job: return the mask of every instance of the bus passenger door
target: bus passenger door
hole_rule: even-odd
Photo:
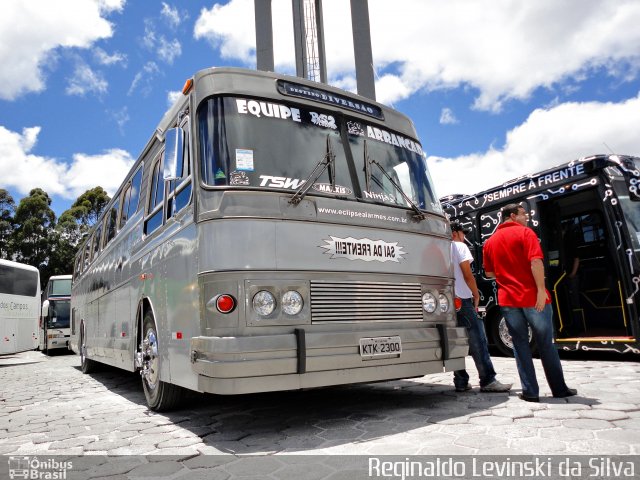
[[[539,204],[541,223],[539,227],[546,255],[547,280],[554,306],[554,322],[556,329],[556,342],[573,348],[581,344],[583,349],[588,349],[588,342],[615,341],[629,338],[630,332],[622,296],[619,267],[620,260],[617,255],[614,236],[608,219],[611,215],[608,204],[603,204],[600,190],[593,188],[588,190],[559,196]]]

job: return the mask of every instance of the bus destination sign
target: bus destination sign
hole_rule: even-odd
[[[375,105],[369,103],[363,102],[334,93],[311,87],[280,80],[278,80],[277,84],[279,92],[285,95],[294,96],[344,108],[366,115],[382,120],[384,120],[384,116],[381,108]]]

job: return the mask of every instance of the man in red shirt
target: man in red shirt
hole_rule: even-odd
[[[536,342],[547,380],[554,397],[561,398],[577,395],[577,390],[570,388],[566,385],[558,353],[553,343],[552,309],[550,303],[550,297],[545,287],[543,257],[538,238],[534,231],[527,227],[528,217],[524,208],[516,204],[509,204],[502,208],[503,222],[483,247],[483,257],[484,267],[487,277],[496,278],[498,286],[498,302],[513,341],[514,353],[522,387],[521,400],[539,402],[539,390],[528,337],[528,326],[532,331]]]

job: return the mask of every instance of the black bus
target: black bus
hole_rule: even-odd
[[[450,220],[457,220],[472,231],[466,238],[475,259],[473,266],[481,295],[480,312],[484,319],[489,340],[504,354],[512,354],[512,343],[498,305],[496,283],[484,274],[482,259],[482,246],[502,221],[500,211],[505,204],[514,203],[522,205],[529,214],[529,225],[539,236],[545,257],[545,268],[547,287],[552,296],[554,311],[555,342],[558,348],[565,350],[605,350],[640,353],[638,338],[640,331],[640,158],[620,155],[595,155],[512,180],[500,186],[472,195],[454,195],[441,198],[441,203]]]

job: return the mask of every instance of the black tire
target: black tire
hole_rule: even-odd
[[[84,322],[81,322],[80,328],[79,351],[81,363],[81,371],[85,374],[96,372],[98,369],[98,364],[94,361],[87,358],[86,353],[86,337],[85,326]]]
[[[505,356],[512,357],[514,356],[512,340],[511,335],[509,334],[504,316],[499,311],[490,317],[491,319],[489,323],[491,339],[493,344],[500,353]],[[533,332],[529,326],[529,343],[533,355],[537,350],[533,336]]]
[[[180,404],[184,392],[182,388],[175,385],[164,382],[159,379],[160,365],[160,356],[156,325],[152,314],[149,311],[144,317],[141,349],[143,357],[143,365],[141,375],[143,388],[146,400],[150,409],[158,412],[171,410],[175,408]]]

